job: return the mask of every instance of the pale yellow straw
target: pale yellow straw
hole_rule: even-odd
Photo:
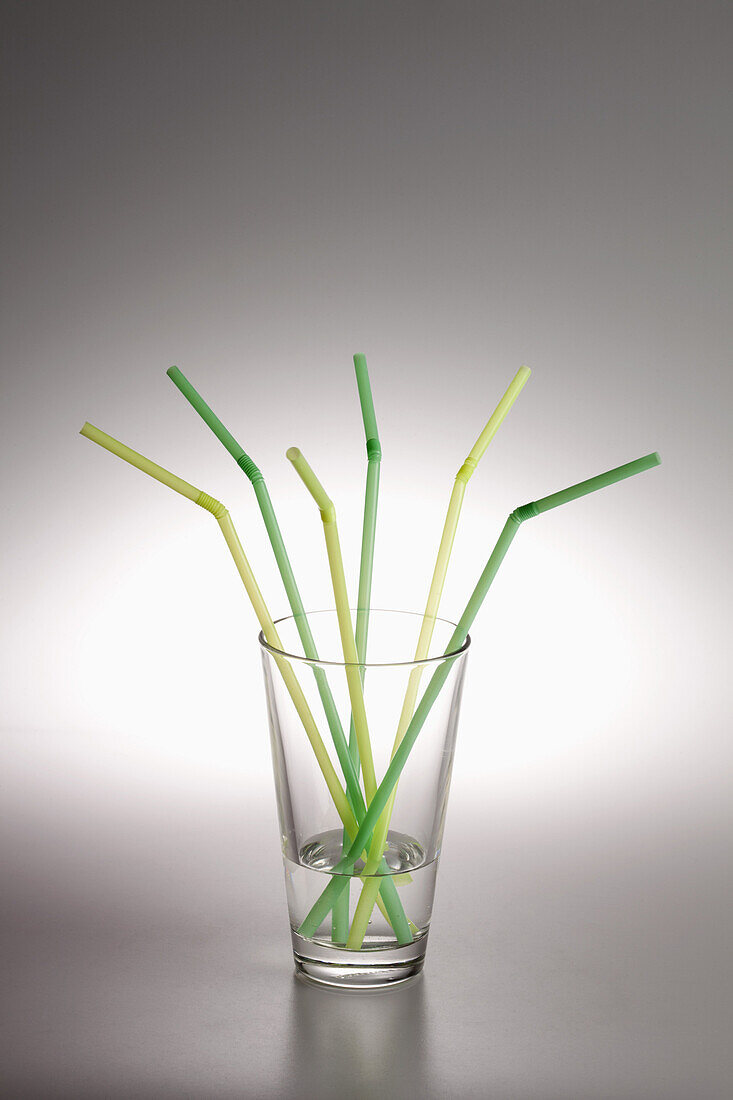
[[[359,667],[359,661],[351,617],[334,505],[312,469],[298,448],[292,447],[285,453],[319,507],[322,520],[344,658],[346,678],[363,775],[367,806],[377,787]]]
[[[90,424],[86,423],[81,430],[81,434],[210,512],[218,522],[267,642],[274,649],[283,650],[282,644],[228,512],[222,503]],[[298,680],[289,662],[275,652],[272,652],[297,712],[302,722],[331,796],[342,823],[353,838],[356,834],[358,827]]]
[[[466,488],[479,462],[530,376],[531,372],[527,366],[521,366],[483,429],[456,476],[448,508],[415,654],[415,661],[424,661],[428,655]],[[379,887],[379,877],[366,879],[358,902],[347,943],[349,949],[360,949]],[[364,876],[373,876],[383,853],[397,790],[396,785],[375,829]],[[393,757],[408,727],[415,708],[423,666],[418,666],[411,671],[392,752]]]

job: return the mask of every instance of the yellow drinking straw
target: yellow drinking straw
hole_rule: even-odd
[[[415,661],[423,660],[427,657],[437,615],[467,484],[488,447],[532,373],[528,367],[522,366],[517,373],[486,424],[456,476],[450,499],[415,655]],[[414,690],[409,688],[403,709],[403,719],[406,713],[408,723],[414,709],[421,670],[417,669]]]
[[[334,505],[312,469],[298,448],[292,447],[285,453],[319,507],[322,520],[345,664],[345,670],[364,782],[367,806],[372,798],[377,786],[359,668],[359,661],[351,617]]]
[[[456,476],[450,499],[415,654],[415,661],[424,661],[428,655],[466,487],[479,462],[530,376],[531,372],[527,366],[521,366],[483,429]],[[379,878],[367,878],[358,902],[347,943],[348,948],[358,949],[362,944],[379,886]],[[396,795],[395,787],[375,830],[364,876],[374,876],[386,843],[389,824]],[[418,665],[411,672],[391,756],[393,756],[408,727],[415,708],[423,666]]]
[[[80,433],[160,482],[202,507],[216,518],[251,602],[265,638],[274,649],[283,650],[277,630],[265,603],[228,512],[222,503],[90,424],[86,422]],[[322,740],[302,689],[289,662],[272,652],[307,735],[335,806],[343,825],[353,838],[359,829]]]

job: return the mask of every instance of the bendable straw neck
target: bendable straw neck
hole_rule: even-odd
[[[534,518],[539,514],[536,503],[530,502],[517,508],[510,514],[509,519],[513,520],[516,524],[520,524],[528,519]]]
[[[456,476],[455,480],[467,484],[477,467],[477,461],[469,456],[460,468]]]
[[[237,460],[237,464],[248,477],[252,484],[255,485],[259,482],[263,482],[264,478],[259,468],[251,458],[243,451],[241,455]]]
[[[221,502],[202,491],[201,492],[195,502],[197,505],[209,512],[219,521],[228,514],[228,510]]]

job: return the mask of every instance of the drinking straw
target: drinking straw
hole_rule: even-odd
[[[337,612],[337,616],[344,657],[347,682],[363,775],[367,805],[371,802],[377,786],[359,668],[359,659],[356,647],[349,607],[349,603],[339,539],[335,507],[309,464],[298,448],[292,447],[285,453],[320,509]]]
[[[517,372],[483,429],[456,476],[448,507],[415,654],[415,661],[422,661],[427,657],[441,598],[466,488],[478,464],[532,373],[527,366],[522,366]],[[404,732],[414,709],[422,669],[418,666],[411,674],[399,724]],[[399,728],[397,737],[401,739]]]
[[[381,449],[366,359],[363,354],[355,354],[353,358],[366,440],[367,466],[358,589],[355,636],[356,647],[360,665],[360,679],[364,682],[371,595],[381,457]],[[348,932],[349,890],[344,890],[332,911],[333,937],[336,942],[345,942]],[[358,775],[359,764],[358,745],[355,734],[355,727],[352,714],[350,726],[349,750]],[[344,850],[347,839],[344,835]]]
[[[349,850],[333,869],[334,875],[298,929],[302,936],[311,937],[325,918],[344,886],[383,810],[406,762],[427,716],[448,676],[450,670],[466,641],[468,632],[521,523],[542,513],[656,466],[661,460],[657,451],[516,509],[509,515],[476,586],[445,650],[446,659],[438,665],[417,707],[403,738],[396,751],[359,827],[359,831]]]
[[[80,433],[160,482],[212,513],[217,520],[256,614],[266,641],[275,649],[283,649],[277,630],[265,603],[228,512],[222,503],[89,423],[85,423]],[[351,837],[357,832],[357,823],[321,738],[304,694],[290,663],[276,653],[272,653],[309,740],[341,821]],[[412,934],[394,883],[385,878],[381,898],[376,901],[391,924],[400,943],[411,943]]]
[[[428,655],[467,484],[499,428],[531,375],[530,369],[523,365],[517,372],[483,429],[456,475],[448,507],[415,653],[415,661],[423,661]],[[403,737],[415,708],[423,668],[419,664],[411,670],[392,752],[393,755]],[[396,791],[395,787],[375,832],[365,873],[372,875],[385,847]],[[368,901],[376,896],[373,880],[367,879],[358,908],[359,925],[352,924],[351,943],[355,943],[359,936],[359,928],[365,925],[364,911]]]
[[[315,661],[319,660],[315,643],[266,483],[261,471],[177,366],[172,366],[167,372],[168,376],[233,458],[251,482],[262,516],[306,657]],[[324,669],[313,666],[313,672],[336,752],[345,776],[348,797],[353,811],[358,819],[366,811],[353,758],[350,753]]]
[[[276,628],[265,603],[228,512],[222,503],[169,471],[148,459],[89,423],[85,423],[81,430],[81,434],[210,512],[217,520],[253,607],[267,642],[277,650],[283,648]],[[356,821],[319,733],[304,694],[289,662],[273,654],[315,754],[316,758],[344,827],[353,836],[356,832]]]
[[[249,478],[256,497],[306,657],[317,662],[319,657],[275,512],[264,477],[258,467],[178,367],[173,365],[166,373]],[[358,751],[355,740],[347,744],[325,671],[317,666],[312,669],[338,758],[345,776],[348,797],[357,821],[361,820],[366,810],[358,779]],[[398,895],[382,890],[388,911],[385,915],[393,926],[404,928],[406,919]],[[334,938],[336,942],[344,942],[347,934],[346,921],[337,918]],[[382,909],[381,899],[376,901]]]

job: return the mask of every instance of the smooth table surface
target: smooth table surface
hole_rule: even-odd
[[[558,813],[519,824],[518,816],[458,801],[449,817],[425,972],[413,985],[380,993],[350,994],[313,989],[293,977],[274,809],[269,800],[224,807],[142,807],[137,817],[54,837],[37,828],[18,840],[8,879],[2,942],[6,1021],[3,1031],[3,1097],[144,1098],[492,1097],[497,1099],[726,1100],[733,1094],[733,1023],[729,832],[712,820],[650,820],[639,814],[621,833],[614,813]],[[476,858],[465,858],[478,829],[487,838]]]

